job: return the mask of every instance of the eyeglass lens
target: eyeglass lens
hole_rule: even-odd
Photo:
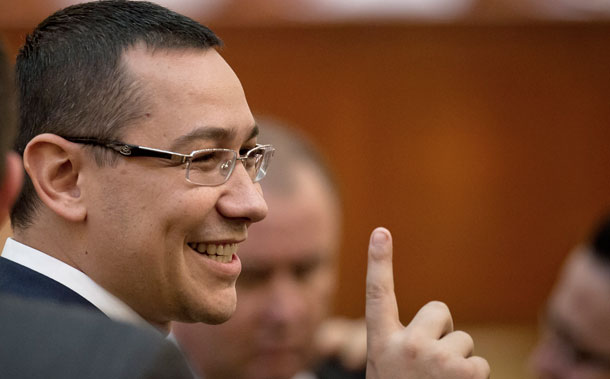
[[[229,178],[235,167],[235,163],[237,159],[236,152],[231,150],[220,149],[216,150],[209,150],[197,152],[193,157],[187,168],[187,179],[192,183],[204,185],[218,185],[223,183]],[[268,155],[263,147],[250,150],[248,155],[239,158],[242,162],[250,178],[255,182],[260,180],[265,176],[266,168],[262,165],[267,165],[269,161]]]

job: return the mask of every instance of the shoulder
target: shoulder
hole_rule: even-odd
[[[29,377],[130,378],[153,378],[157,377],[188,378],[192,377],[184,359],[175,346],[155,331],[113,321],[102,314],[77,307],[63,306],[1,295],[0,300],[0,332],[3,342],[0,346],[0,366],[5,374],[12,378]]]

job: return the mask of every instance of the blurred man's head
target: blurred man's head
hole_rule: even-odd
[[[289,378],[311,363],[313,337],[320,323],[327,315],[335,284],[335,263],[340,235],[340,212],[337,190],[325,165],[312,147],[299,136],[285,129],[274,127],[262,122],[261,138],[277,147],[278,158],[274,163],[273,170],[262,184],[269,207],[269,214],[264,221],[251,227],[248,239],[239,250],[243,268],[237,283],[238,302],[236,312],[228,322],[214,326],[199,324],[174,324],[173,330],[196,370],[207,379],[252,379]]]
[[[567,260],[549,300],[547,309],[543,319],[542,336],[532,358],[534,368],[539,378],[544,379],[610,379],[610,218],[606,218],[589,244],[575,249]]]
[[[9,211],[21,186],[22,176],[21,160],[18,155],[9,151],[13,138],[16,127],[16,112],[14,91],[12,76],[9,63],[2,45],[0,43],[0,225],[5,222]]]

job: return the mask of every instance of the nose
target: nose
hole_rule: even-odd
[[[218,211],[225,217],[233,219],[242,219],[251,223],[260,221],[265,217],[268,211],[267,205],[263,197],[262,190],[259,183],[253,183],[245,168],[242,164],[237,164],[230,178],[224,185],[225,191],[218,200],[217,205]]]
[[[303,322],[303,315],[307,314],[307,306],[305,300],[305,294],[303,294],[298,283],[287,275],[280,274],[274,279],[272,284],[268,289],[268,306],[266,307],[265,318],[270,323],[288,328],[300,327],[304,327]]]

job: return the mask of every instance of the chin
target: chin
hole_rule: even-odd
[[[195,307],[191,308],[192,312],[190,312],[189,322],[200,322],[213,325],[224,323],[234,314],[236,307],[236,298],[234,290],[232,297],[225,297],[216,301],[208,302],[204,304],[199,304]]]
[[[204,320],[197,321],[199,322],[203,322],[207,324],[214,325],[220,324],[225,322],[228,321],[233,314],[233,312],[230,312],[226,313],[219,313],[210,315]]]

